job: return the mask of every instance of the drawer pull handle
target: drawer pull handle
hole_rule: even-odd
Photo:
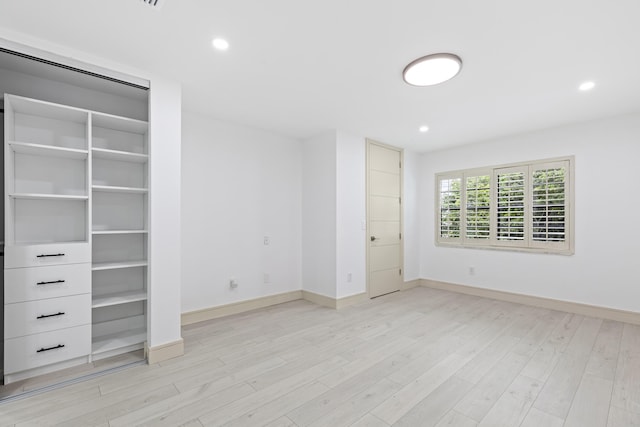
[[[65,280],[58,280],[54,281],[45,281],[36,283],[36,285],[40,285],[53,284],[65,283]]]
[[[55,314],[43,315],[38,316],[37,319],[41,319],[45,318],[61,316],[65,314],[65,312],[59,312]]]
[[[42,348],[38,350],[37,349],[37,353],[45,352],[48,351],[63,348],[66,346],[63,344],[59,344],[59,345],[52,347],[46,348]]]
[[[54,257],[65,256],[65,254],[63,253],[58,253],[56,254],[42,254],[35,256],[38,258],[50,257]]]

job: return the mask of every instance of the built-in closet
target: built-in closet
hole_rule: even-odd
[[[4,276],[2,299],[2,377],[5,385],[47,376],[64,381],[120,365],[143,360],[148,328],[148,287],[149,197],[148,86],[74,67],[3,49],[0,53],[0,90],[3,114],[3,176]]]

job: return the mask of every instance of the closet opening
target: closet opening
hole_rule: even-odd
[[[0,131],[3,148],[0,152],[1,236],[0,258],[4,273],[0,282],[0,401],[16,398],[146,362],[148,269],[147,252],[149,234],[148,205],[149,141],[148,136],[149,82],[144,80],[28,48],[22,49],[0,39]]]

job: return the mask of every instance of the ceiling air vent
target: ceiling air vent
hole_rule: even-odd
[[[163,5],[165,1],[166,0],[141,0],[142,2],[147,4],[151,6],[156,10],[159,10]]]

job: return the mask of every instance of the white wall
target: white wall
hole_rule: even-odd
[[[270,133],[219,121],[197,114],[185,112],[183,116],[182,173],[182,311],[186,312],[301,289],[301,159],[302,148],[299,141]],[[232,290],[228,281],[233,277],[239,286]],[[269,236],[270,245],[264,246],[264,236]],[[264,283],[264,274],[269,275],[269,283]]]
[[[366,292],[366,230],[363,226],[366,220],[366,151],[365,138],[338,131],[336,135],[336,246],[336,297],[340,298]]]
[[[179,340],[181,335],[180,298],[181,268],[180,256],[181,250],[181,236],[179,227],[181,214],[181,188],[180,184],[181,168],[180,158],[181,150],[181,86],[176,82],[155,77],[151,80],[151,90],[149,98],[149,201],[150,229],[148,253],[149,261],[149,347],[155,347]]]
[[[635,218],[640,209],[640,198],[636,196],[638,161],[640,157],[640,113],[541,131],[443,151],[423,154],[421,161],[420,200],[421,224],[421,277],[429,279],[633,311],[640,312],[640,291],[637,266],[639,253],[640,229]],[[439,247],[434,245],[434,174],[444,171],[555,157],[575,154],[575,255],[569,256]],[[470,276],[468,272],[468,266],[475,266],[476,275]]]
[[[420,161],[421,158],[419,154],[408,150],[404,150],[403,155],[404,159],[403,166],[403,225],[404,231],[403,235],[404,263],[404,278],[405,282],[420,278],[420,223],[421,217],[419,207],[419,202],[421,195],[418,190]]]
[[[336,132],[332,131],[307,140],[302,143],[302,253],[302,286],[304,290],[336,299],[336,274],[337,269],[336,260],[336,167]]]

